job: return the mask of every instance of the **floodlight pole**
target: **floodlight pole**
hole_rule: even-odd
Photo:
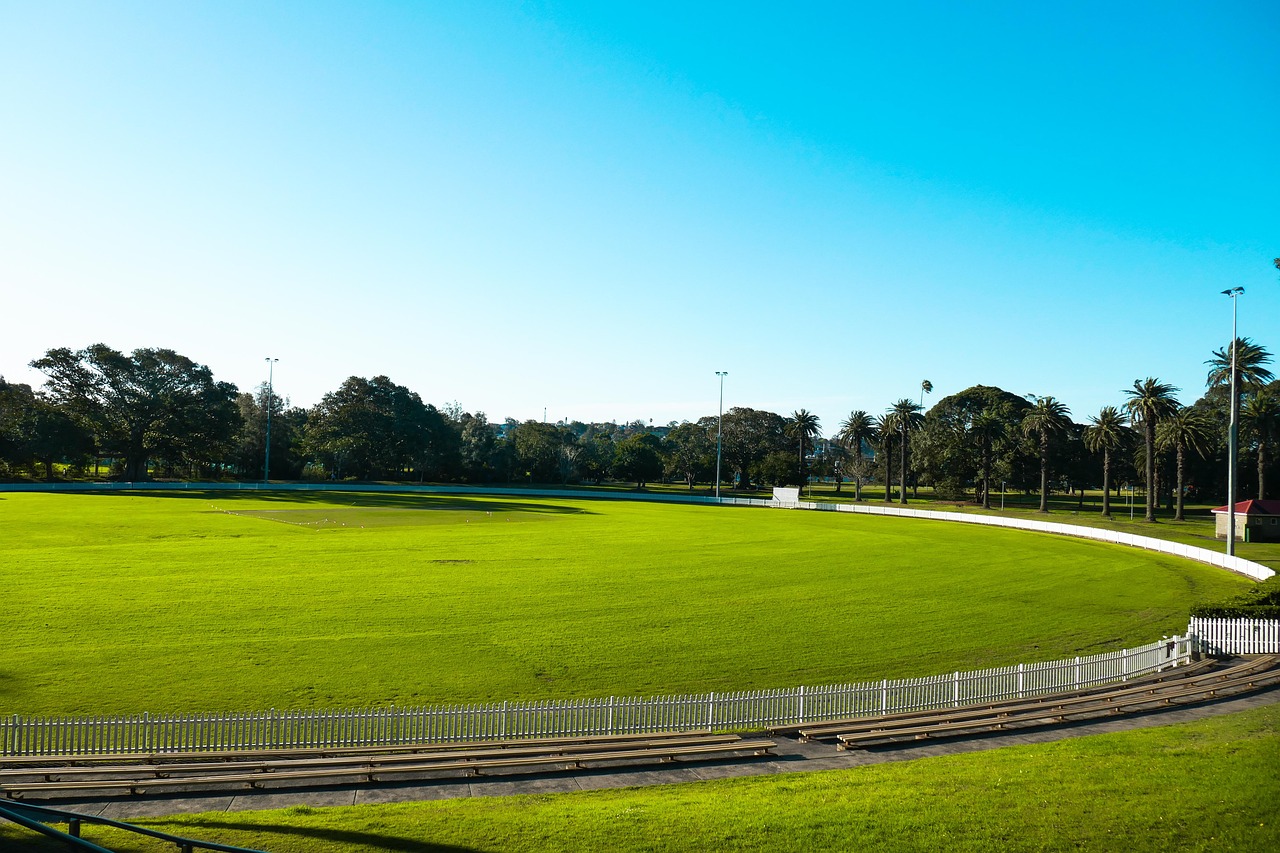
[[[1232,300],[1232,333],[1230,345],[1231,357],[1230,392],[1230,415],[1228,459],[1228,493],[1227,497],[1228,523],[1226,555],[1235,556],[1236,511],[1236,469],[1238,450],[1238,408],[1239,402],[1237,390],[1237,332],[1238,296],[1244,293],[1244,287],[1234,287],[1221,292]]]
[[[269,377],[266,404],[267,413],[266,424],[266,436],[264,470],[264,484],[269,484],[269,470],[271,427],[271,413],[273,406],[273,367],[279,358],[265,357],[269,367]]]
[[[715,496],[718,503],[720,497],[721,473],[722,424],[723,414],[723,393],[724,377],[727,376],[727,371],[716,371],[716,374],[719,378],[720,389],[719,396],[719,410],[717,426],[716,480],[715,483]]]

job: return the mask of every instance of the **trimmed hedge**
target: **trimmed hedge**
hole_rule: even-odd
[[[1191,617],[1208,618],[1280,618],[1280,575],[1276,575],[1251,588],[1241,595],[1220,603],[1198,605],[1191,610]]]

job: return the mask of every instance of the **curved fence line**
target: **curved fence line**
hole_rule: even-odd
[[[258,483],[140,483],[101,482],[56,484],[36,483],[0,484],[0,491],[28,492],[169,491],[302,491],[389,492],[486,496],[556,497],[574,499],[606,499],[707,505],[712,504],[859,513],[985,525],[1084,538],[1170,554],[1228,570],[1258,580],[1264,580],[1276,574],[1273,570],[1258,563],[1203,548],[1140,535],[1056,522],[877,505],[816,502],[781,502],[769,499],[688,495],[666,493],[614,492],[602,490],[517,488],[489,486],[425,485],[368,485],[317,483],[264,484]]]
[[[905,711],[942,708],[1079,689],[1116,682],[1190,662],[1198,642],[1192,637],[1173,637],[1136,648],[1083,657],[913,678],[780,689],[643,697],[515,701],[405,708],[278,711],[244,713],[144,714],[116,717],[31,717],[16,715],[0,719],[0,756],[174,753],[233,749],[326,748],[644,733],[689,730],[737,731]]]

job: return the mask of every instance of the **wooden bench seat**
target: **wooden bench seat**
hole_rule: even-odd
[[[201,749],[89,754],[58,754],[0,757],[0,768],[40,765],[121,764],[131,763],[153,764],[199,760],[218,761],[313,757],[317,758],[400,753],[423,754],[482,748],[494,749],[565,746],[583,744],[608,744],[627,743],[638,740],[651,741],[686,738],[712,734],[709,729],[609,735],[590,735],[394,744],[367,746],[306,746],[266,749],[205,750]]]
[[[268,772],[232,772],[165,778],[118,778],[71,781],[0,781],[0,793],[13,799],[24,793],[50,793],[99,790],[124,791],[135,794],[158,789],[180,787],[200,789],[226,785],[263,787],[265,783],[288,782],[312,782],[333,784],[335,780],[381,781],[387,777],[438,772],[460,771],[469,776],[482,775],[483,771],[509,768],[559,766],[569,769],[581,769],[589,764],[615,761],[668,763],[684,757],[702,757],[747,752],[757,756],[768,754],[777,744],[770,740],[737,738],[726,742],[693,744],[659,743],[630,749],[563,751],[557,754],[497,755],[488,758],[464,760],[445,755],[387,766],[371,761],[339,767],[315,767],[288,770],[286,763]]]
[[[829,728],[837,731],[874,721],[916,718],[950,710],[969,710],[992,709],[1014,704],[1035,703],[1046,703],[1070,698],[1110,693],[1117,689],[1139,688],[1149,684],[1155,684],[1184,679],[1204,672],[1215,666],[1216,661],[1206,659],[1188,665],[1141,677],[1081,689],[1021,697],[1013,697],[985,702],[970,703],[944,708],[933,708],[840,719],[814,721],[767,727],[768,735],[799,735],[803,741],[807,732]]]
[[[282,769],[358,767],[408,765],[438,758],[461,761],[478,761],[534,755],[557,755],[641,749],[660,750],[664,748],[737,743],[742,737],[729,734],[695,734],[682,737],[648,738],[619,741],[545,745],[540,743],[491,747],[485,744],[473,744],[474,749],[453,749],[409,753],[363,754],[342,756],[262,759],[246,761],[200,761],[147,764],[90,765],[26,767],[0,769],[0,784],[8,779],[40,777],[47,781],[57,781],[73,777],[102,776],[120,776],[166,778],[215,773],[238,772],[267,773]]]
[[[1250,660],[1226,669],[1214,670],[1201,668],[1194,673],[1177,679],[1151,680],[1113,684],[1109,689],[1049,694],[1043,696],[1004,700],[998,702],[929,709],[814,724],[798,731],[802,740],[832,739],[843,732],[873,727],[886,728],[898,725],[911,725],[940,720],[959,720],[991,714],[1010,713],[1047,707],[1055,708],[1132,695],[1150,695],[1178,689],[1185,684],[1195,682],[1199,679],[1225,679],[1271,666],[1264,660]]]
[[[835,735],[841,750],[876,742],[969,734],[980,732],[1061,723],[1071,719],[1087,719],[1129,712],[1158,704],[1184,704],[1211,699],[1225,692],[1236,692],[1280,683],[1280,669],[1241,666],[1229,677],[1226,672],[1205,676],[1167,690],[1146,693],[1133,691],[1126,694],[1065,701],[1052,706],[1005,709],[999,713],[941,714],[931,720],[904,721],[850,729]]]

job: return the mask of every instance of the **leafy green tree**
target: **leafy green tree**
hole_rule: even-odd
[[[1104,406],[1096,417],[1092,417],[1082,436],[1085,447],[1092,453],[1101,453],[1103,457],[1103,492],[1102,517],[1111,519],[1110,502],[1110,490],[1112,466],[1112,454],[1124,446],[1131,436],[1126,417],[1115,406]]]
[[[532,482],[553,483],[559,477],[560,451],[563,441],[560,429],[553,424],[548,424],[533,420],[526,420],[514,429],[512,435],[514,449],[522,471],[526,471]]]
[[[906,486],[908,462],[909,435],[923,424],[922,406],[907,398],[903,398],[896,402],[890,409],[895,418],[895,424],[899,432],[899,440],[901,461],[899,474],[901,479],[900,496],[900,504],[907,504]]]
[[[496,458],[497,435],[493,425],[489,424],[483,411],[473,414],[463,413],[459,418],[459,451],[463,477],[470,482],[486,483],[491,481],[497,473]]]
[[[1132,421],[1142,427],[1144,439],[1145,469],[1147,487],[1145,521],[1155,523],[1155,512],[1156,490],[1155,481],[1156,427],[1158,423],[1178,410],[1179,404],[1174,395],[1178,389],[1155,378],[1148,378],[1144,380],[1135,380],[1133,388],[1123,391],[1129,398],[1125,405]]]
[[[1021,412],[1029,406],[1025,399],[996,387],[977,385],[941,399],[925,415],[923,424],[913,440],[912,455],[919,471],[933,482],[938,495],[953,499],[962,499],[972,483],[978,500],[989,507],[992,482],[1008,478],[1023,453],[1017,432]]]
[[[581,451],[578,463],[583,476],[598,485],[612,474],[616,452],[616,443],[612,437],[612,425],[605,425],[599,429],[593,424],[578,441]]]
[[[730,469],[738,473],[740,489],[750,489],[755,466],[768,454],[777,451],[787,451],[790,445],[786,432],[786,420],[776,413],[735,406],[723,415],[722,457]]]
[[[402,479],[408,476],[423,482],[430,473],[434,480],[447,465],[457,466],[457,447],[451,443],[452,433],[440,412],[432,405],[425,404],[417,394],[383,376],[367,379],[352,376],[335,391],[326,394],[308,415],[304,443],[309,455],[321,462],[332,477],[381,478]]]
[[[191,463],[208,462],[227,453],[239,425],[235,386],[214,380],[210,370],[169,349],[136,349],[128,356],[99,343],[78,351],[62,348],[52,349],[30,364],[47,375],[46,387],[52,399],[93,431],[101,451],[124,459],[124,478],[132,482],[147,479],[150,456],[159,450],[167,456]]]
[[[1048,479],[1050,440],[1052,436],[1065,432],[1070,424],[1069,410],[1064,404],[1050,396],[1036,397],[1035,403],[1024,413],[1022,421],[1022,430],[1025,435],[1038,440],[1041,467],[1039,512],[1045,513],[1049,512],[1047,502],[1049,487]]]
[[[1248,398],[1241,414],[1255,445],[1258,483],[1258,500],[1265,500],[1265,473],[1267,465],[1269,449],[1274,445],[1277,434],[1280,430],[1280,396],[1268,388],[1263,388]]]
[[[856,456],[854,469],[855,475],[855,500],[861,503],[863,449],[864,445],[870,445],[877,440],[878,434],[874,420],[865,410],[854,410],[842,423],[837,439]]]
[[[1170,414],[1157,425],[1156,443],[1158,449],[1175,451],[1177,479],[1175,520],[1184,521],[1185,455],[1188,449],[1193,450],[1199,455],[1203,456],[1212,434],[1212,424],[1203,413],[1192,407],[1183,407]]]
[[[645,484],[661,476],[663,469],[663,461],[661,455],[661,438],[651,433],[637,433],[617,443],[614,464],[615,474],[622,478],[635,481],[638,488],[644,488]]]
[[[683,478],[690,491],[699,479],[714,479],[715,451],[714,420],[705,418],[696,423],[684,422],[671,429],[662,440],[667,472],[670,476]],[[711,421],[711,430],[708,429],[707,419]]]
[[[790,451],[776,450],[766,455],[760,462],[757,469],[757,476],[762,483],[773,486],[802,485],[800,472],[795,453]]]
[[[37,465],[43,465],[45,480],[54,480],[54,463],[63,462],[79,465],[87,459],[93,448],[93,435],[64,408],[25,385],[9,385],[0,377],[0,463],[0,467],[29,468],[34,472]]]

